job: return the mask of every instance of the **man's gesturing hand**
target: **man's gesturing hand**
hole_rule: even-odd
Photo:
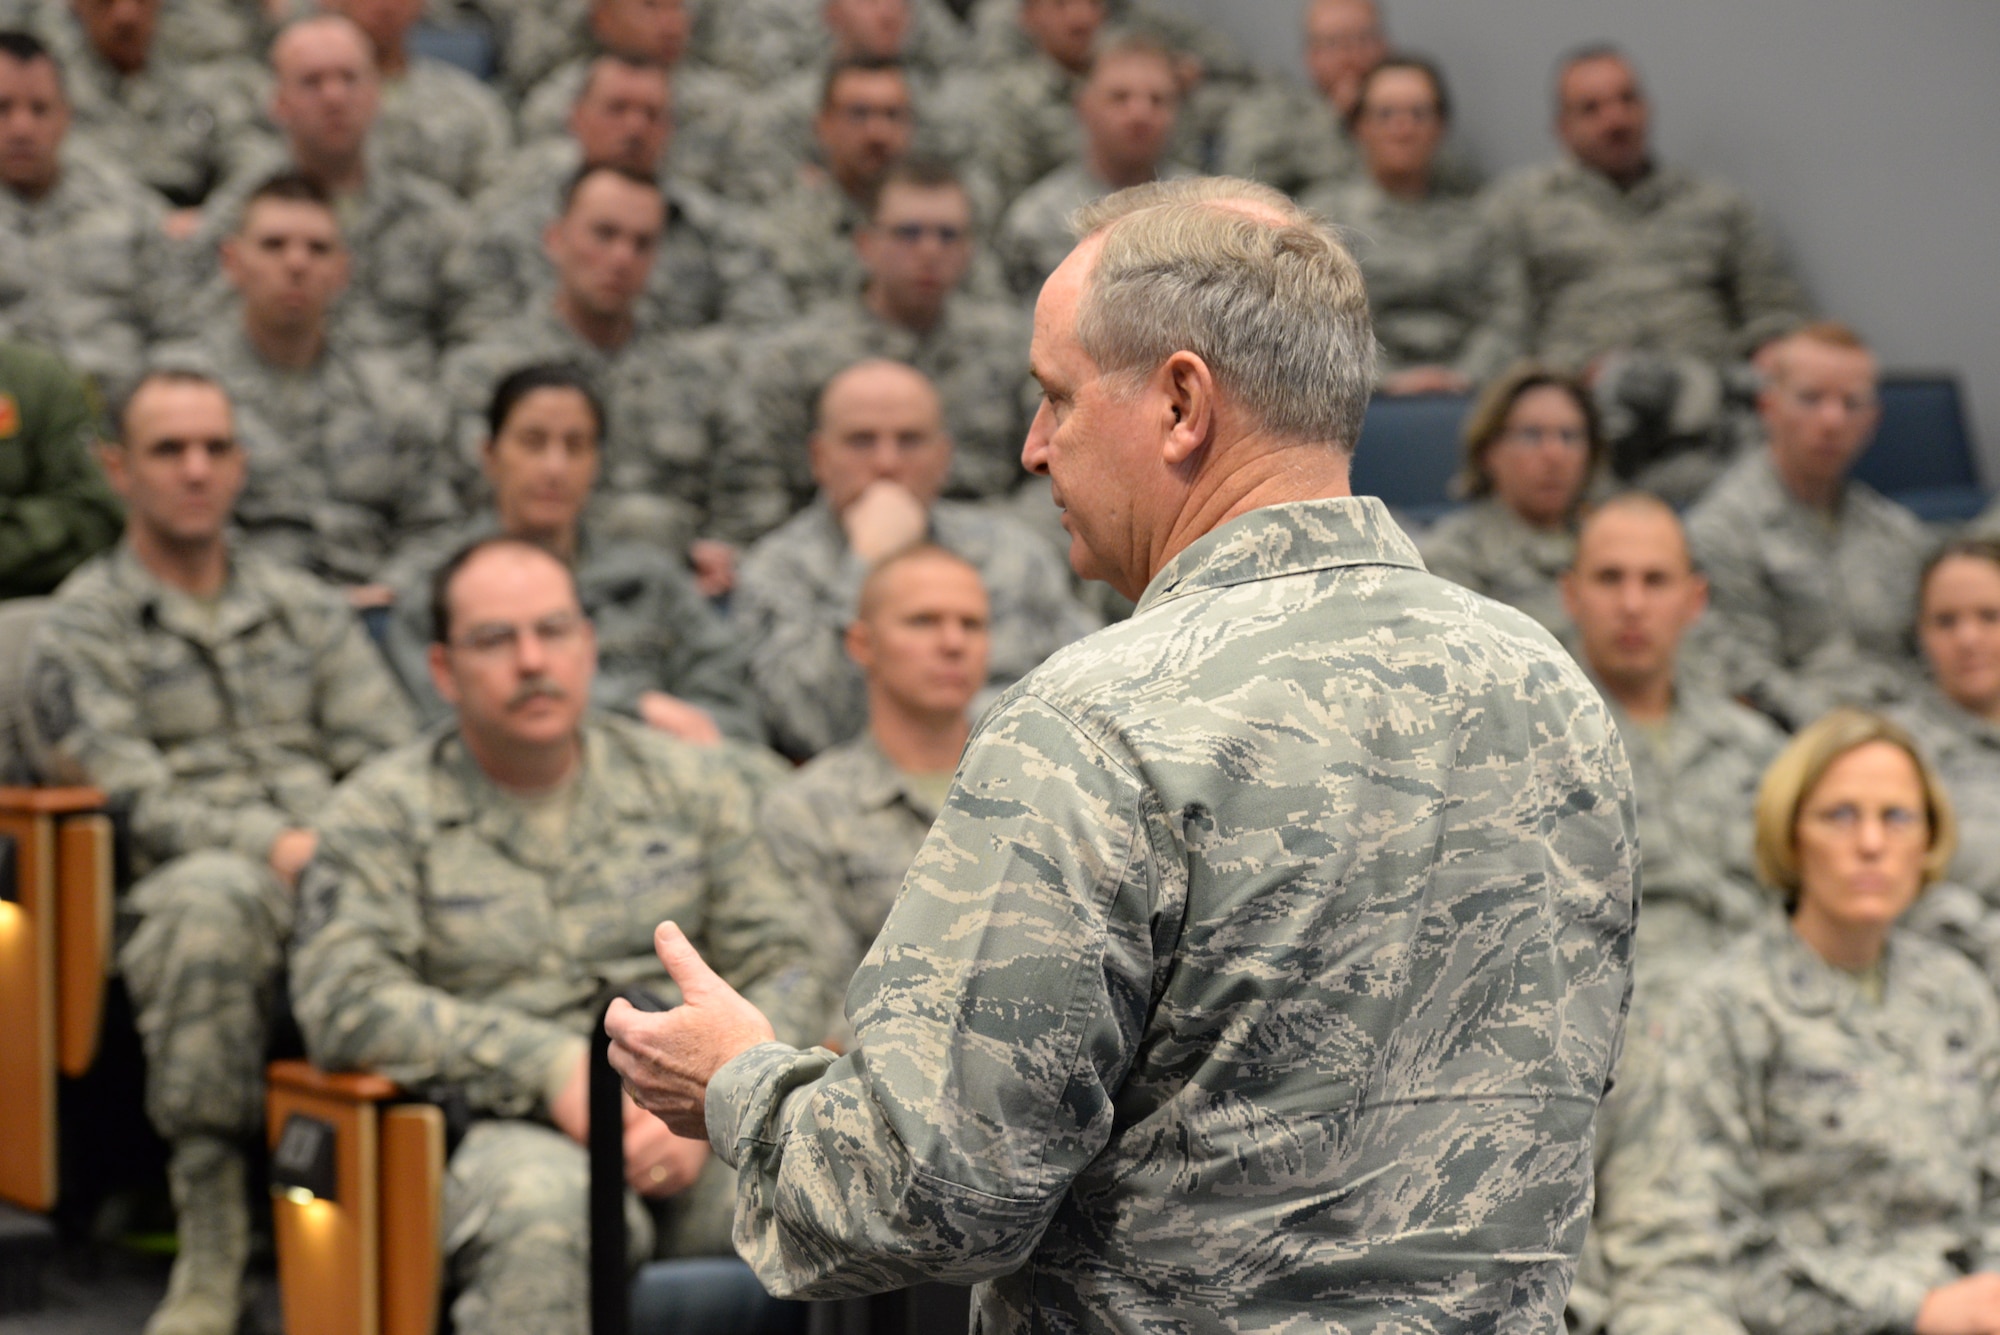
[[[605,1018],[606,1030],[612,1040],[609,1059],[637,1103],[660,1118],[676,1135],[707,1140],[704,1101],[707,1085],[714,1073],[740,1053],[775,1038],[774,1030],[762,1013],[711,971],[674,922],[662,922],[655,932],[656,953],[682,992],[683,1004],[663,1013],[643,1013],[621,999],[613,1002]]]

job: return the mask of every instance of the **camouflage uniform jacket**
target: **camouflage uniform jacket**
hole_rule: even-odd
[[[1887,713],[1910,731],[1943,780],[1958,821],[1958,849],[1945,882],[1931,886],[1906,920],[1911,927],[1957,948],[1985,969],[1989,978],[2000,986],[2000,727],[1959,707],[1933,684],[1925,683]]]
[[[747,742],[762,741],[762,729],[748,675],[747,645],[699,593],[682,563],[651,545],[629,543],[598,544],[583,530],[573,568],[583,611],[592,621],[598,656],[591,701],[600,709],[636,716],[641,694],[661,690],[708,710],[725,734]],[[431,578],[459,547],[500,532],[494,516],[484,515],[438,539],[417,545],[399,556],[389,578],[397,594],[383,649],[426,723],[441,721],[451,712],[432,684],[428,666]]]
[[[1778,916],[1778,900],[1758,882],[1752,850],[1755,795],[1765,769],[1783,745],[1784,736],[1767,718],[1720,695],[1696,688],[1678,687],[1661,748],[1647,729],[1636,727],[1608,693],[1605,699],[1625,743],[1637,801],[1643,907],[1635,940],[1636,1005],[1671,993],[1688,974],[1710,963],[1719,949]]]
[[[1095,175],[1081,158],[1057,168],[1021,193],[1007,209],[993,242],[1013,293],[1033,302],[1046,279],[1077,245],[1068,220],[1078,209],[1110,194],[1114,188]],[[1188,167],[1164,162],[1155,177],[1161,180],[1179,179],[1196,174]]]
[[[1018,460],[1027,424],[1029,321],[1014,302],[980,302],[960,295],[948,298],[936,326],[922,334],[876,316],[859,293],[821,305],[744,349],[744,369],[730,404],[727,467],[737,505],[717,527],[739,543],[754,540],[808,504],[816,491],[806,447],[819,394],[829,380],[854,363],[874,357],[905,362],[928,376],[938,390],[955,450],[946,493],[959,498],[999,496],[1010,492],[1025,475]]]
[[[98,404],[65,364],[41,348],[26,343],[0,342],[0,600],[43,594],[52,590],[73,567],[116,542],[120,529],[120,505],[89,453],[98,431]]]
[[[334,1069],[369,1069],[436,1096],[456,1095],[475,1113],[507,1117],[539,1115],[580,1054],[603,989],[643,986],[674,1002],[679,993],[652,952],[652,933],[663,918],[678,922],[722,976],[763,1009],[781,1035],[815,1035],[825,1007],[810,934],[817,925],[756,834],[753,794],[738,776],[703,752],[621,719],[594,716],[582,726],[583,757],[563,848],[544,843],[471,759],[456,729],[437,730],[371,764],[340,789],[318,823],[319,845],[300,885],[301,913],[292,964],[297,1012],[313,1059]]]
[[[554,287],[555,272],[543,246],[543,232],[560,215],[562,190],[581,165],[581,150],[574,140],[564,138],[528,145],[515,154],[507,173],[473,202],[471,229],[451,258],[454,288],[466,294],[452,331],[457,344],[474,343]],[[675,176],[663,183],[668,219],[639,307],[639,323],[650,328],[684,330],[719,322],[738,328],[775,324],[797,313],[779,278],[760,265],[741,229],[744,222],[730,206]]]
[[[861,734],[867,723],[866,687],[860,668],[844,653],[844,631],[854,617],[868,566],[852,552],[837,517],[822,498],[758,542],[744,557],[731,613],[751,642],[751,672],[776,748],[800,759]],[[931,511],[931,539],[978,567],[991,603],[988,682],[997,688],[1012,684],[1061,647],[1097,629],[1098,619],[1073,596],[1069,574],[1050,543],[1013,517],[982,506],[940,501]]]
[[[759,1045],[720,1070],[706,1095],[710,1140],[739,1169],[737,1247],[773,1293],[826,1296],[933,1278],[988,1281],[976,1293],[979,1331],[1556,1330],[1588,1217],[1592,1125],[1623,1027],[1638,854],[1623,750],[1595,689],[1530,620],[1429,576],[1379,501],[1363,498],[1260,508],[1195,541],[1154,578],[1132,618],[1059,654],[1005,697],[978,725],[945,807],[848,996],[859,1045],[845,1057]]]
[[[1720,182],[1672,167],[1657,168],[1626,192],[1597,172],[1568,159],[1525,169],[1496,184],[1487,202],[1505,252],[1522,267],[1529,294],[1529,351],[1541,360],[1577,370],[1608,350],[1639,348],[1694,356],[1718,363],[1739,359],[1804,318],[1808,303],[1742,194]]]
[[[545,296],[517,318],[489,331],[486,339],[453,352],[439,377],[457,416],[456,437],[460,468],[469,468],[486,434],[484,414],[496,382],[511,371],[536,362],[565,361],[577,364],[594,378],[608,417],[602,445],[602,477],[591,515],[598,537],[608,541],[638,540],[683,557],[691,541],[712,531],[711,516],[734,480],[723,474],[718,463],[723,432],[723,398],[731,382],[732,349],[715,334],[636,333],[621,348],[609,353],[586,341],[556,314],[552,296]]]
[[[1239,98],[1221,123],[1217,171],[1262,182],[1297,197],[1355,182],[1364,175],[1359,152],[1337,113],[1315,89],[1292,82],[1275,80]],[[1433,188],[1442,195],[1473,195],[1484,183],[1483,173],[1454,143],[1442,144],[1432,166]]]
[[[1519,268],[1500,252],[1497,234],[1478,207],[1465,197],[1434,193],[1417,202],[1393,198],[1371,179],[1309,192],[1301,202],[1336,225],[1362,270],[1379,347],[1382,376],[1417,366],[1443,366],[1477,385],[1508,367],[1521,356],[1527,302]]]
[[[380,112],[372,133],[379,146],[382,162],[391,169],[415,173],[460,197],[469,198],[499,179],[511,160],[514,145],[512,117],[490,87],[452,64],[413,54],[403,75],[383,80]]]
[[[336,308],[336,326],[350,345],[389,351],[413,377],[428,378],[466,294],[446,262],[469,226],[465,203],[442,186],[411,171],[388,166],[380,146],[371,146],[366,182],[360,194],[337,198],[335,210],[352,263],[347,287]],[[272,174],[293,168],[288,150],[272,144],[216,191],[204,209],[204,223],[186,252],[187,279],[198,295],[190,301],[181,333],[190,338],[209,326],[233,296],[219,270],[219,244],[239,226],[243,201]]]
[[[233,556],[229,581],[212,609],[160,582],[122,545],[77,570],[60,588],[35,637],[31,683],[35,729],[65,770],[74,769],[128,811],[137,873],[186,853],[212,849],[233,851],[261,864],[280,832],[314,822],[337,779],[380,750],[407,740],[413,727],[408,706],[352,611],[338,594],[305,574],[245,553]]]
[[[1083,79],[1046,57],[1036,53],[998,70],[990,77],[985,108],[979,117],[978,160],[1003,205],[1008,205],[1034,183],[1082,153],[1083,143],[1073,103]]]
[[[842,990],[880,931],[906,875],[938,812],[881,750],[871,734],[864,734],[823,752],[765,795],[759,820],[774,856],[795,883],[831,901],[837,938],[822,946],[836,987]]]
[[[173,298],[168,243],[161,228],[162,212],[158,198],[132,178],[84,153],[64,150],[58,182],[41,199],[30,201],[0,186],[0,333],[41,343],[115,395],[130,387],[143,367],[145,348],[162,333]]]
[[[821,5],[814,0],[732,0],[716,6],[708,56],[751,88],[763,88],[807,66],[825,61],[833,41],[821,18]],[[927,79],[971,62],[968,33],[934,0],[912,0],[910,31],[901,56],[910,72]]]
[[[1722,631],[1717,646],[1727,689],[1798,728],[1836,704],[1878,705],[1906,695],[1918,679],[1910,638],[1920,569],[1932,545],[1931,535],[1912,513],[1858,481],[1848,481],[1832,526],[1785,490],[1766,449],[1758,448],[1732,466],[1688,514],[1687,532],[1694,555],[1711,584],[1710,616]]]
[[[1686,1294],[1709,1288],[1712,1305],[1733,1313],[1753,1335],[1910,1329],[1926,1292],[2000,1259],[2000,1006],[1986,982],[1957,955],[1905,932],[1892,933],[1884,959],[1881,1003],[1870,1002],[1855,979],[1825,962],[1793,932],[1781,927],[1741,943],[1690,984],[1669,1060],[1670,1097],[1687,1102],[1689,1143],[1655,1146],[1657,1156],[1682,1165],[1682,1190],[1714,1203],[1705,1229],[1721,1236],[1721,1263],[1681,1277]]]
[[[1575,535],[1572,527],[1553,532],[1531,526],[1497,498],[1488,496],[1443,516],[1419,541],[1425,564],[1430,571],[1527,613],[1560,637],[1568,637],[1573,628],[1561,600],[1558,580],[1574,559]]]
[[[670,71],[673,127],[671,151],[673,175],[717,194],[733,194],[732,184],[741,168],[731,157],[741,105],[749,95],[743,83],[723,72],[684,60]],[[568,138],[568,118],[583,87],[593,55],[584,53],[557,67],[527,95],[519,114],[520,139],[524,146]]]
[[[123,75],[101,58],[85,39],[72,18],[57,39],[73,116],[72,137],[102,160],[132,174],[174,206],[194,206],[237,168],[244,154],[264,140],[257,97],[263,86],[261,71],[244,59],[189,67],[162,60],[156,52],[144,70]]]
[[[373,583],[397,546],[451,521],[458,513],[444,450],[446,417],[385,355],[356,351],[329,339],[315,365],[299,372],[270,365],[256,352],[243,329],[241,313],[233,311],[198,342],[161,347],[152,359],[156,365],[199,370],[217,379],[231,399],[236,435],[246,453],[249,475],[234,512],[247,546],[335,583]]]

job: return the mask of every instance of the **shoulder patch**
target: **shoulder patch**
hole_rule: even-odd
[[[19,432],[21,425],[20,409],[17,398],[11,393],[0,391],[0,439],[12,437]]]

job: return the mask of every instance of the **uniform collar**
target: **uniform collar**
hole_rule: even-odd
[[[566,849],[549,849],[530,842],[505,794],[475,762],[455,724],[446,724],[432,742],[434,813],[438,828],[467,825],[488,842],[507,851],[514,860],[552,873],[567,865]],[[601,841],[600,833],[658,817],[651,804],[652,787],[640,781],[624,781],[632,761],[603,723],[587,714],[579,729],[581,756],[572,805],[569,846],[585,848]]]
[[[1289,575],[1364,565],[1387,565],[1419,570],[1425,569],[1415,547],[1377,497],[1350,497],[1296,502],[1259,508],[1225,523],[1181,551],[1159,571],[1143,593],[1135,614],[1174,597]]]
[[[140,620],[163,628],[180,637],[203,644],[221,644],[238,637],[270,617],[282,614],[282,602],[267,590],[259,564],[235,551],[230,552],[228,572],[213,617],[195,613],[196,598],[162,581],[139,562],[128,541],[120,541],[111,558],[111,580],[135,598]]]

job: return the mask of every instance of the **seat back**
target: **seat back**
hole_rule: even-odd
[[[1377,496],[1400,514],[1422,523],[1430,523],[1455,506],[1449,485],[1462,464],[1461,426],[1471,403],[1470,395],[1377,396],[1370,401],[1354,460],[1351,485],[1355,494]]]
[[[1940,521],[1962,519],[1977,513],[1984,503],[1975,445],[1970,431],[1957,378],[1950,374],[1899,373],[1884,376],[1878,389],[1882,417],[1873,443],[1856,463],[1853,476],[1917,511],[1923,518]]]

